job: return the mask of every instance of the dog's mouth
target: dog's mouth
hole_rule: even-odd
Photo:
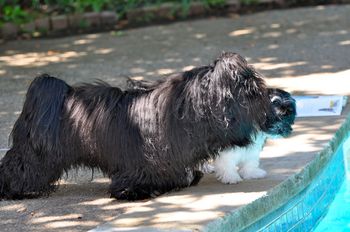
[[[290,136],[293,130],[291,126],[287,127],[289,128],[285,128],[285,129],[280,131],[280,133],[282,137],[286,137]]]
[[[293,130],[290,124],[283,123],[279,123],[277,124],[276,124],[271,128],[267,131],[267,133],[269,136],[270,137],[282,137],[284,138],[290,136]]]

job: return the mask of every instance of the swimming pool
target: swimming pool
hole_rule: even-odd
[[[349,179],[344,182],[331,205],[327,213],[320,223],[314,231],[317,232],[323,232],[338,231],[336,232],[345,231],[350,231],[350,181]]]
[[[334,231],[350,231],[350,177],[348,165],[350,158],[350,115],[335,134],[333,138],[315,158],[312,162],[307,165],[302,171],[296,174],[272,189],[266,195],[247,205],[207,225],[204,231],[257,232],[277,232],[298,231],[302,232],[309,231],[323,232]]]
[[[345,179],[329,208],[324,217],[317,226],[314,231],[317,232],[340,231],[350,231],[350,174],[349,170],[350,150],[350,138],[348,137],[343,144],[342,148],[343,152],[344,161],[345,169]]]

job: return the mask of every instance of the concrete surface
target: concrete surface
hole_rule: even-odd
[[[69,83],[86,82],[99,78],[114,85],[124,86],[126,76],[145,79],[159,78],[167,74],[210,62],[219,53],[224,50],[236,51],[248,58],[255,67],[266,76],[269,85],[283,88],[296,94],[333,94],[350,95],[350,5],[317,7],[265,12],[255,14],[229,18],[214,18],[128,30],[121,33],[94,34],[54,39],[46,39],[26,41],[16,41],[0,44],[0,148],[7,147],[8,137],[14,122],[20,112],[27,86],[36,74],[46,72],[64,79]],[[47,198],[17,201],[0,201],[0,231],[85,231],[100,226],[96,230],[132,231],[137,229],[145,231],[149,228],[199,230],[207,223],[263,195],[268,190],[304,167],[327,142],[342,122],[350,107],[347,107],[341,117],[301,118],[297,120],[294,134],[288,139],[269,141],[262,154],[262,165],[268,172],[266,179],[247,181],[234,185],[224,185],[216,181],[213,176],[208,175],[196,186],[162,196],[149,201],[129,203],[110,199],[107,190],[110,181],[96,172],[91,182],[92,173],[88,170],[74,171],[70,173],[68,179],[61,181],[59,190]]]

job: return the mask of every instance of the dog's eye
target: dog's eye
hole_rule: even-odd
[[[290,115],[291,114],[295,113],[295,108],[293,107],[287,107],[286,109],[286,113]]]
[[[271,102],[277,104],[281,104],[282,102],[282,98],[278,96],[274,96],[271,98]]]

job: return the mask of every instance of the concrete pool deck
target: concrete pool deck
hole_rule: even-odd
[[[248,58],[255,67],[266,76],[267,83],[271,86],[283,88],[296,94],[350,95],[350,65],[348,57],[350,53],[350,33],[349,4],[340,6],[316,7],[265,12],[237,17],[199,20],[127,30],[120,37],[112,33],[93,34],[62,38],[25,41],[13,41],[0,45],[0,148],[5,148],[13,124],[19,114],[27,86],[35,75],[40,72],[46,72],[60,77],[70,83],[89,81],[99,78],[117,86],[125,85],[125,76],[149,79],[210,62],[217,54],[224,50],[236,51]],[[0,231],[85,231],[89,229],[123,231],[144,230],[148,228],[186,230],[199,230],[209,222],[253,201],[290,176],[305,167],[332,137],[334,133],[344,120],[350,110],[349,103],[340,117],[325,117],[301,118],[296,121],[293,135],[288,139],[269,140],[262,154],[261,164],[268,172],[266,179],[245,181],[236,185],[224,185],[218,182],[213,175],[206,175],[199,185],[143,202],[119,202],[109,198],[107,192],[109,180],[95,173],[91,182],[91,170],[71,171],[67,180],[63,181],[57,192],[46,198],[17,201],[0,201]]]

